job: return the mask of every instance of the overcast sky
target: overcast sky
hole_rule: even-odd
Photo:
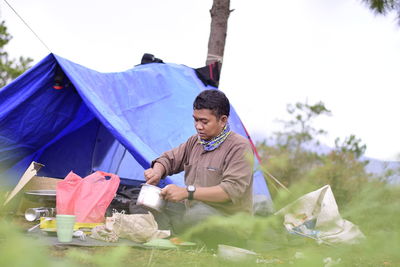
[[[275,119],[287,119],[286,104],[307,101],[310,105],[322,100],[333,116],[318,119],[315,126],[327,130],[329,134],[322,140],[326,145],[333,146],[335,137],[345,138],[353,133],[367,145],[366,155],[377,159],[394,160],[400,152],[399,95],[398,67],[400,60],[400,30],[392,15],[385,17],[376,16],[358,0],[291,0],[283,1],[261,0],[231,0],[232,11],[228,25],[228,33],[220,89],[226,93],[254,139],[260,140],[280,128]],[[207,54],[210,20],[209,10],[213,0],[85,0],[56,1],[52,0],[7,0],[53,52],[72,61],[93,69],[105,72],[126,70],[139,63],[143,53],[151,53],[167,62],[182,64],[195,68],[204,66]],[[37,62],[50,52],[17,17],[5,2],[0,1],[1,19],[6,21],[9,32],[15,37],[6,48],[13,57],[28,56]]]

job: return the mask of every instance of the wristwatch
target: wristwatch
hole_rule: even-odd
[[[196,191],[196,187],[193,185],[189,185],[187,186],[188,196],[188,200],[193,200],[194,198],[194,192]]]

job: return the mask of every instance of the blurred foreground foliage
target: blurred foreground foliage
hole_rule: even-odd
[[[198,225],[189,230],[184,237],[199,242],[204,242],[210,247],[215,247],[219,244],[227,244],[249,249],[259,253],[259,262],[269,262],[268,266],[331,266],[323,262],[330,260],[337,262],[337,266],[400,266],[400,227],[400,205],[398,205],[400,196],[400,186],[389,186],[383,183],[367,182],[359,186],[357,195],[339,208],[341,216],[357,225],[367,238],[360,243],[352,245],[344,244],[336,244],[332,246],[318,243],[312,239],[290,234],[283,228],[283,217],[272,215],[265,217],[250,217],[241,213],[229,218],[212,217],[206,222]],[[308,181],[303,180],[290,186],[291,194],[282,189],[275,195],[274,204],[278,207],[283,207],[299,197],[319,188]]]
[[[185,266],[189,265],[202,266],[329,266],[323,263],[329,259],[339,262],[337,266],[400,266],[400,227],[400,208],[399,204],[400,188],[379,183],[368,182],[359,188],[359,193],[347,203],[339,208],[342,217],[358,225],[367,238],[362,243],[354,245],[338,244],[334,246],[319,244],[312,239],[290,234],[283,227],[283,220],[280,216],[272,215],[265,217],[252,217],[241,213],[231,217],[215,217],[190,229],[182,238],[197,242],[199,246],[189,250],[148,250],[124,247],[95,247],[91,248],[81,247],[77,248],[46,245],[40,238],[27,237],[25,233],[26,229],[19,228],[10,218],[2,217],[0,221],[0,266],[153,266]],[[256,251],[258,263],[252,262],[247,263],[239,262],[235,263],[222,261],[216,257],[218,244],[232,245]],[[278,207],[282,207],[290,203],[297,197],[316,189],[315,185],[302,181],[290,187],[291,193],[281,190],[276,194],[274,204]]]

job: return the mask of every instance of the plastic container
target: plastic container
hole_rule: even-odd
[[[57,233],[58,241],[63,243],[70,242],[72,241],[74,229],[75,219],[76,221],[76,216],[74,215],[56,215],[56,216]]]

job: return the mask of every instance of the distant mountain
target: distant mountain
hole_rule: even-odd
[[[377,159],[372,158],[364,156],[360,158],[360,161],[368,161],[368,163],[365,167],[365,170],[369,173],[371,173],[377,176],[383,175],[386,171],[392,170],[393,174],[388,177],[388,182],[391,184],[400,184],[400,161],[384,161]],[[310,145],[305,148],[317,153],[322,154],[326,154],[333,150],[333,149],[327,146],[322,144],[318,145],[314,144],[315,145]]]
[[[391,184],[400,184],[400,162],[398,161],[383,161],[371,158],[365,157],[361,160],[368,160],[369,162],[366,166],[366,171],[377,175],[381,175],[390,170],[391,170],[395,173],[389,176],[388,181]]]
[[[386,171],[392,170],[393,174],[388,177],[388,182],[391,184],[396,184],[400,185],[400,161],[384,161],[368,157],[361,157],[361,161],[369,160],[365,168],[368,173],[371,173],[377,176],[383,175]],[[324,144],[317,145],[316,143],[313,144],[305,144],[304,149],[320,154],[326,154],[332,151],[334,149]],[[266,140],[265,139],[260,139],[257,141],[265,141],[269,145],[274,145],[274,141],[270,139]]]

